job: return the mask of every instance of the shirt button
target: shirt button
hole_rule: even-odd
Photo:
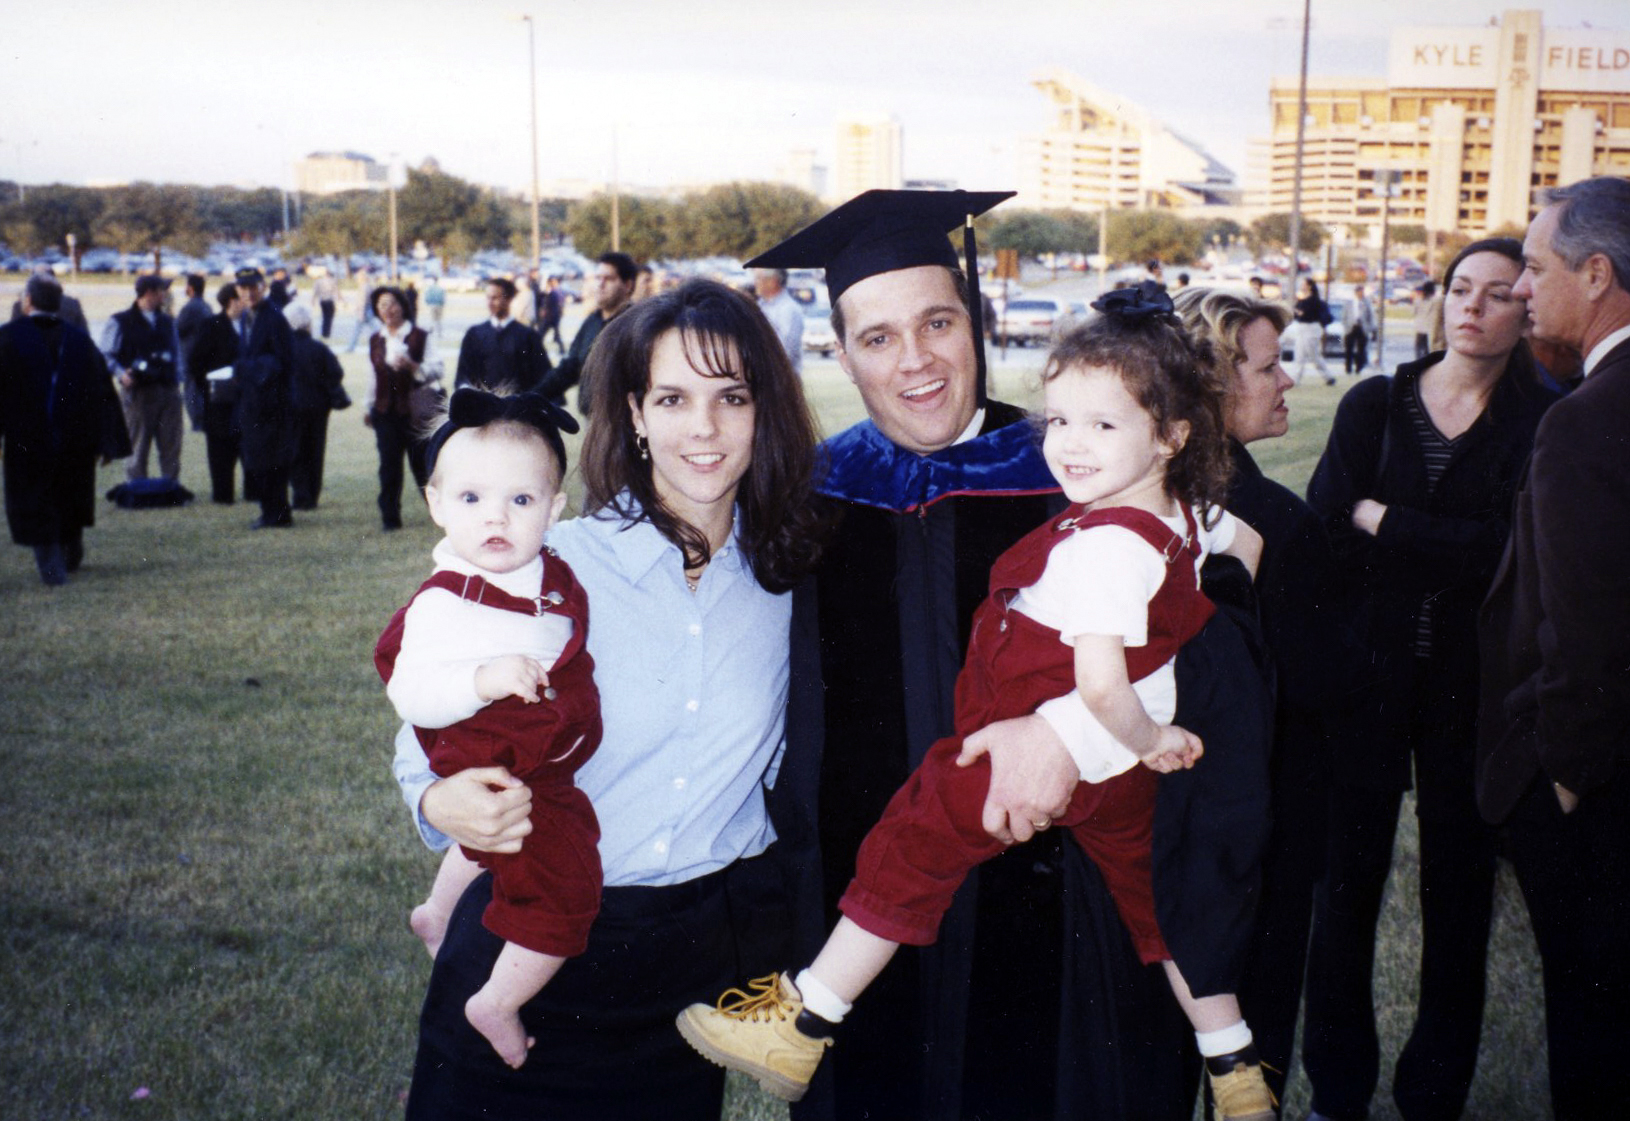
[[[701,632],[701,625],[692,623],[688,628],[690,636],[699,636]]]
[[[653,846],[654,851],[658,854],[664,854],[667,852],[668,848],[667,842],[658,840]]]
[[[687,784],[687,779],[680,777],[673,780],[673,787],[677,790],[684,790]]]
[[[699,710],[699,701],[692,699],[687,702],[685,708],[690,712],[695,712]]]

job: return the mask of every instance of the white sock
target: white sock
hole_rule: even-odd
[[[805,1009],[833,1024],[840,1023],[852,1008],[852,1003],[846,1002],[816,977],[808,969],[804,969],[795,977],[794,984],[801,996]]]
[[[1234,1024],[1215,1031],[1195,1033],[1198,1047],[1202,1056],[1208,1058],[1223,1056],[1241,1051],[1252,1044],[1253,1036],[1247,1024],[1243,1019]]]

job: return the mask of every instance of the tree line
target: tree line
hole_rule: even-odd
[[[1172,265],[1197,262],[1208,250],[1242,244],[1256,254],[1286,251],[1290,238],[1288,214],[1268,214],[1244,226],[1228,218],[1187,218],[1168,210],[1112,210],[1100,238],[1100,213],[1065,210],[1020,210],[999,211],[981,241],[992,249],[1011,249],[1026,257],[1103,253],[1113,262],[1142,262],[1155,259]],[[1320,250],[1329,234],[1319,222],[1303,220],[1298,241],[1303,252]]]
[[[274,241],[287,235],[282,248],[298,257],[385,251],[388,239],[388,200],[383,190],[287,198],[278,189],[143,183],[97,188],[54,184],[21,190],[0,182],[0,240],[15,252],[34,256],[75,236],[80,251],[104,245],[124,253],[156,253],[161,246],[198,256],[214,241]],[[765,182],[733,182],[696,190],[676,198],[618,195],[615,208],[618,246],[640,260],[718,256],[745,259],[771,246],[823,214],[826,208],[815,195],[792,186]],[[461,263],[481,249],[508,248],[526,256],[531,248],[530,204],[431,167],[411,170],[397,194],[398,245],[422,242],[446,262]],[[1112,261],[1190,263],[1215,247],[1243,244],[1254,252],[1283,251],[1289,242],[1289,215],[1271,214],[1244,226],[1227,219],[1191,219],[1169,211],[1110,211],[1102,247]],[[986,248],[1016,250],[1025,258],[1100,252],[1100,215],[1088,211],[999,209],[977,221]],[[540,229],[548,244],[569,238],[579,252],[591,257],[612,248],[613,199],[605,193],[583,200],[548,199],[540,203]],[[1318,222],[1303,221],[1300,241],[1303,252],[1321,249],[1328,233]],[[1412,231],[1394,228],[1394,239],[1408,244]]]

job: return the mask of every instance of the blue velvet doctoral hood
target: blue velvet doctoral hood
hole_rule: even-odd
[[[925,456],[902,449],[885,437],[872,422],[867,419],[824,442],[830,469],[819,490],[830,497],[901,513],[912,512],[947,497],[962,495],[1018,495],[1052,493],[1060,489],[1045,464],[1035,432],[1027,422],[1012,423]]]

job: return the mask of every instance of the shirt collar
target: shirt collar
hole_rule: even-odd
[[[1630,323],[1627,323],[1597,343],[1586,357],[1583,364],[1584,375],[1588,376],[1601,361],[1616,347],[1630,339]]]
[[[445,570],[464,575],[478,576],[508,594],[522,598],[536,598],[542,586],[543,562],[541,555],[519,569],[506,573],[495,573],[470,563],[455,553],[447,539],[443,538],[434,548],[432,558],[437,571]]]
[[[501,331],[512,322],[514,322],[513,318],[506,318],[501,320],[490,317],[488,321],[495,330]]]
[[[964,443],[975,438],[979,435],[984,423],[986,415],[986,410],[984,406],[979,406],[969,424],[953,442],[952,446]]]
[[[586,516],[602,527],[608,535],[615,535],[616,544],[611,553],[631,583],[640,583],[662,563],[682,564],[681,551],[643,517],[643,509],[632,496],[625,492],[620,497],[620,504],[630,511],[627,517],[608,509]],[[738,546],[740,522],[739,510],[734,512],[730,538],[710,558],[710,567],[718,565],[733,573],[744,571],[744,562]]]

